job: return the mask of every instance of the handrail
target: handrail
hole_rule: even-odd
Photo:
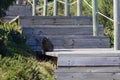
[[[99,20],[97,19],[97,15],[98,14],[113,22],[114,24],[114,50],[120,50],[120,27],[119,29],[120,25],[119,26],[120,21],[119,18],[120,14],[120,10],[119,12],[120,6],[120,0],[113,0],[114,16],[114,20],[108,17],[100,12],[96,11],[95,10],[94,8],[98,6],[97,1],[98,0],[92,0],[92,5],[93,3],[92,10],[93,8],[93,13],[97,13],[95,14],[92,15],[95,16],[96,16],[96,17],[93,17],[93,20]],[[96,23],[98,21],[93,21],[93,24],[96,24],[95,27],[96,25],[96,29],[98,25]],[[93,26],[94,29],[94,25]],[[85,1],[86,0],[84,0],[84,1]],[[96,6],[96,4],[97,4],[97,5]],[[90,5],[89,4],[89,6],[90,6]]]
[[[33,4],[28,0],[27,0],[27,4],[28,2],[31,6]]]
[[[82,0],[91,8],[93,8],[86,0]]]
[[[18,20],[19,18],[19,16],[16,16],[15,18],[9,21],[10,24]],[[18,22],[17,21],[17,23],[18,23]]]
[[[72,5],[76,3],[78,2],[76,1],[74,1],[74,2],[69,5]]]
[[[113,22],[114,20],[108,17],[102,13],[98,11],[97,13],[100,15]],[[82,0],[92,9],[93,8],[86,0]]]
[[[65,2],[60,0],[57,1],[60,3],[65,4]]]
[[[114,22],[114,20],[108,17],[100,12],[97,12],[98,14],[111,21]]]

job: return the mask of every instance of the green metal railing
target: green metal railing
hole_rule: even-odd
[[[106,18],[114,23],[114,50],[120,50],[120,23],[119,25],[120,19],[119,20],[120,15],[120,10],[119,12],[120,6],[120,0],[113,0],[113,6],[114,12],[113,10],[114,14],[114,19],[112,19],[99,12],[98,11],[98,4],[97,0],[92,0],[92,10],[93,16],[92,14],[93,18],[93,35],[96,36],[98,32],[98,15],[97,17],[98,14]]]
[[[48,13],[47,8],[51,5],[53,5],[53,9],[54,7],[53,12],[53,16],[57,16],[58,14],[58,3],[64,4],[65,5],[64,14],[65,16],[69,16],[70,14],[70,6],[76,3],[77,3],[77,16],[82,16],[82,1],[84,0],[77,0],[71,3],[70,2],[69,0],[62,1],[60,0],[54,0],[53,2],[49,3],[48,4],[48,0],[44,0],[44,5],[38,7],[38,5],[36,9],[36,7],[35,2],[38,0],[33,0],[32,3],[33,1],[32,7],[33,5],[33,12],[32,10],[33,14],[33,15],[37,12],[34,10],[39,9],[37,8],[42,9],[43,9],[43,14],[41,15],[46,16],[47,16],[47,11]]]
[[[120,18],[119,20],[120,14],[120,10],[119,12],[120,6],[120,0],[116,0],[112,1],[114,2],[114,49],[116,50],[120,50]]]

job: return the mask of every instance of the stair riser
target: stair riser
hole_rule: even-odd
[[[120,66],[119,62],[120,64],[120,60],[119,57],[82,57],[71,55],[67,56],[69,55],[66,56],[65,54],[64,56],[60,55],[59,54],[58,61],[58,67],[61,66],[70,66],[68,67],[72,66],[76,67],[75,66],[77,67],[78,66],[94,66],[92,67],[97,66]]]
[[[109,48],[110,47],[110,43],[109,45],[108,41],[103,41],[105,40],[101,41],[93,40],[94,41],[85,40],[87,41],[81,40],[75,40],[77,41],[70,40],[66,41],[68,40],[64,41],[57,40],[55,41],[56,40],[51,40],[53,44],[55,49],[58,49],[56,48],[60,49],[63,48],[61,49],[66,48]]]
[[[109,73],[118,72],[119,74],[120,70],[119,65],[118,67],[114,67],[112,66],[110,67],[60,67],[54,72],[59,73],[75,73],[73,72],[80,73],[104,73],[108,72]]]
[[[22,16],[32,16],[32,10],[31,6],[27,5],[13,5],[12,7],[11,5],[6,13],[8,16],[19,16],[17,15]]]
[[[55,73],[55,76],[56,80],[119,80],[120,78],[120,68],[118,67],[59,67]]]
[[[60,74],[57,74],[58,77],[54,80],[119,80],[120,79],[119,75],[120,77],[120,73],[116,73],[115,74],[115,75],[112,74],[114,74],[115,73],[58,73]],[[113,75],[113,76],[112,76],[110,75]]]
[[[101,44],[103,45],[99,44],[92,43],[84,44],[85,43],[80,44],[76,44],[72,45],[68,44],[57,44],[54,42],[53,44],[55,49],[61,49],[66,48],[64,49],[75,48],[109,48],[109,45],[105,44]],[[94,44],[96,45],[91,45]]]
[[[102,39],[104,40],[98,39],[50,39],[55,47],[56,48],[61,48],[59,47],[64,48],[109,48],[110,44],[109,45],[109,40],[107,39]]]
[[[90,17],[83,17],[85,16],[81,17],[71,17],[61,16],[63,17],[57,16],[58,17],[52,16],[45,16],[47,17],[43,16],[45,17],[39,16],[33,16],[35,17],[31,16],[32,17],[28,16],[30,17],[24,16],[23,18],[21,15],[20,20],[21,18],[20,23],[23,25],[41,25],[39,24],[44,25],[49,24],[47,25],[53,24],[51,25],[56,24],[65,24],[63,25],[67,24],[71,25],[78,24],[76,25],[83,24],[92,24],[92,18]]]
[[[78,36],[72,37],[56,37],[58,36],[54,37],[49,37],[51,36],[48,37],[53,44],[54,46],[54,48],[109,48],[110,47],[109,40],[107,37],[88,37],[80,36],[76,37]]]
[[[47,27],[49,28],[39,27],[41,28],[36,27],[32,28],[34,27],[30,28],[31,27],[27,28],[23,27],[23,31],[25,35],[29,35],[33,34],[34,35],[38,34],[47,35],[92,35],[93,34],[93,30],[92,27],[81,27],[73,28],[75,27],[69,28],[70,27],[66,28],[65,27],[59,28],[55,27],[53,28]],[[100,27],[99,30],[99,35],[103,35],[104,31],[103,32],[103,27]]]

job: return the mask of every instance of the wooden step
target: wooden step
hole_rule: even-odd
[[[80,17],[76,16],[22,16],[21,15],[20,20],[21,25],[51,25],[60,24],[67,25],[65,24],[74,25],[81,25],[88,24],[92,24],[92,17],[84,16],[78,16]]]
[[[119,80],[120,78],[120,68],[118,67],[62,67],[58,68],[58,69],[55,73],[55,77],[56,79],[54,80]]]
[[[93,27],[92,29],[93,25],[24,25],[23,27],[22,25],[24,35],[28,35],[26,36],[33,35],[93,35]],[[104,32],[103,25],[99,25],[99,35],[104,35]]]
[[[85,35],[81,36],[77,35],[71,36],[73,35],[69,35],[67,36],[57,36],[53,37],[55,36],[49,37],[51,36],[48,37],[51,41],[53,44],[55,48],[109,48],[110,47],[109,38],[108,37],[100,36],[96,37],[90,36],[83,36]]]
[[[9,16],[32,16],[32,10],[31,5],[12,5],[14,6],[10,6],[6,13],[8,17]]]
[[[79,66],[77,67],[84,66],[94,66],[92,67],[101,66],[120,66],[120,51],[115,51],[111,49],[107,48],[109,49],[102,48],[104,49],[97,48],[99,49],[95,48],[93,49],[58,49],[53,52],[47,52],[46,55],[55,56],[59,57],[58,58],[58,67],[61,66],[75,67]]]
[[[48,36],[46,34],[46,37],[48,37],[53,44],[55,49],[66,48],[109,48],[110,47],[109,38],[108,37],[100,36],[95,37],[93,36],[88,36],[80,35],[82,36],[78,35],[68,35],[64,36],[66,35],[62,36],[63,35]]]
[[[110,48],[104,49],[106,48],[99,49],[101,48],[96,48],[92,49],[55,49],[54,52],[47,52],[46,55],[53,56],[58,58],[57,65],[58,67],[56,71],[55,72],[55,80],[119,80],[120,78],[120,51],[115,51],[114,49]]]
[[[109,48],[110,47],[109,38],[108,37],[100,36],[96,37],[90,36],[81,36],[77,35],[71,36],[73,35],[70,35],[66,36],[62,37],[64,36],[55,36],[49,37],[51,36],[48,37],[51,41],[53,44],[55,49],[58,48]]]

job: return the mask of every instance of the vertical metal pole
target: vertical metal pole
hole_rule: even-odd
[[[77,16],[82,16],[82,1],[84,0],[77,0]]]
[[[97,15],[98,9],[98,1],[96,0],[92,0],[92,4],[93,8],[92,9],[93,21],[93,36],[97,36],[98,34],[98,23],[99,25],[98,20],[98,13]]]
[[[58,1],[56,0],[54,0],[54,11],[53,15],[56,16],[57,16],[58,12]]]
[[[114,5],[114,50],[119,50],[120,48],[120,35],[119,32],[120,34],[119,27],[120,27],[119,24],[119,1],[117,0],[115,0],[113,1]]]
[[[65,16],[69,16],[70,12],[70,5],[69,0],[65,0]]]
[[[35,16],[36,14],[36,0],[33,0],[32,9],[32,16]]]
[[[43,16],[46,16],[47,14],[47,4],[48,0],[44,0],[44,5],[43,12]]]

